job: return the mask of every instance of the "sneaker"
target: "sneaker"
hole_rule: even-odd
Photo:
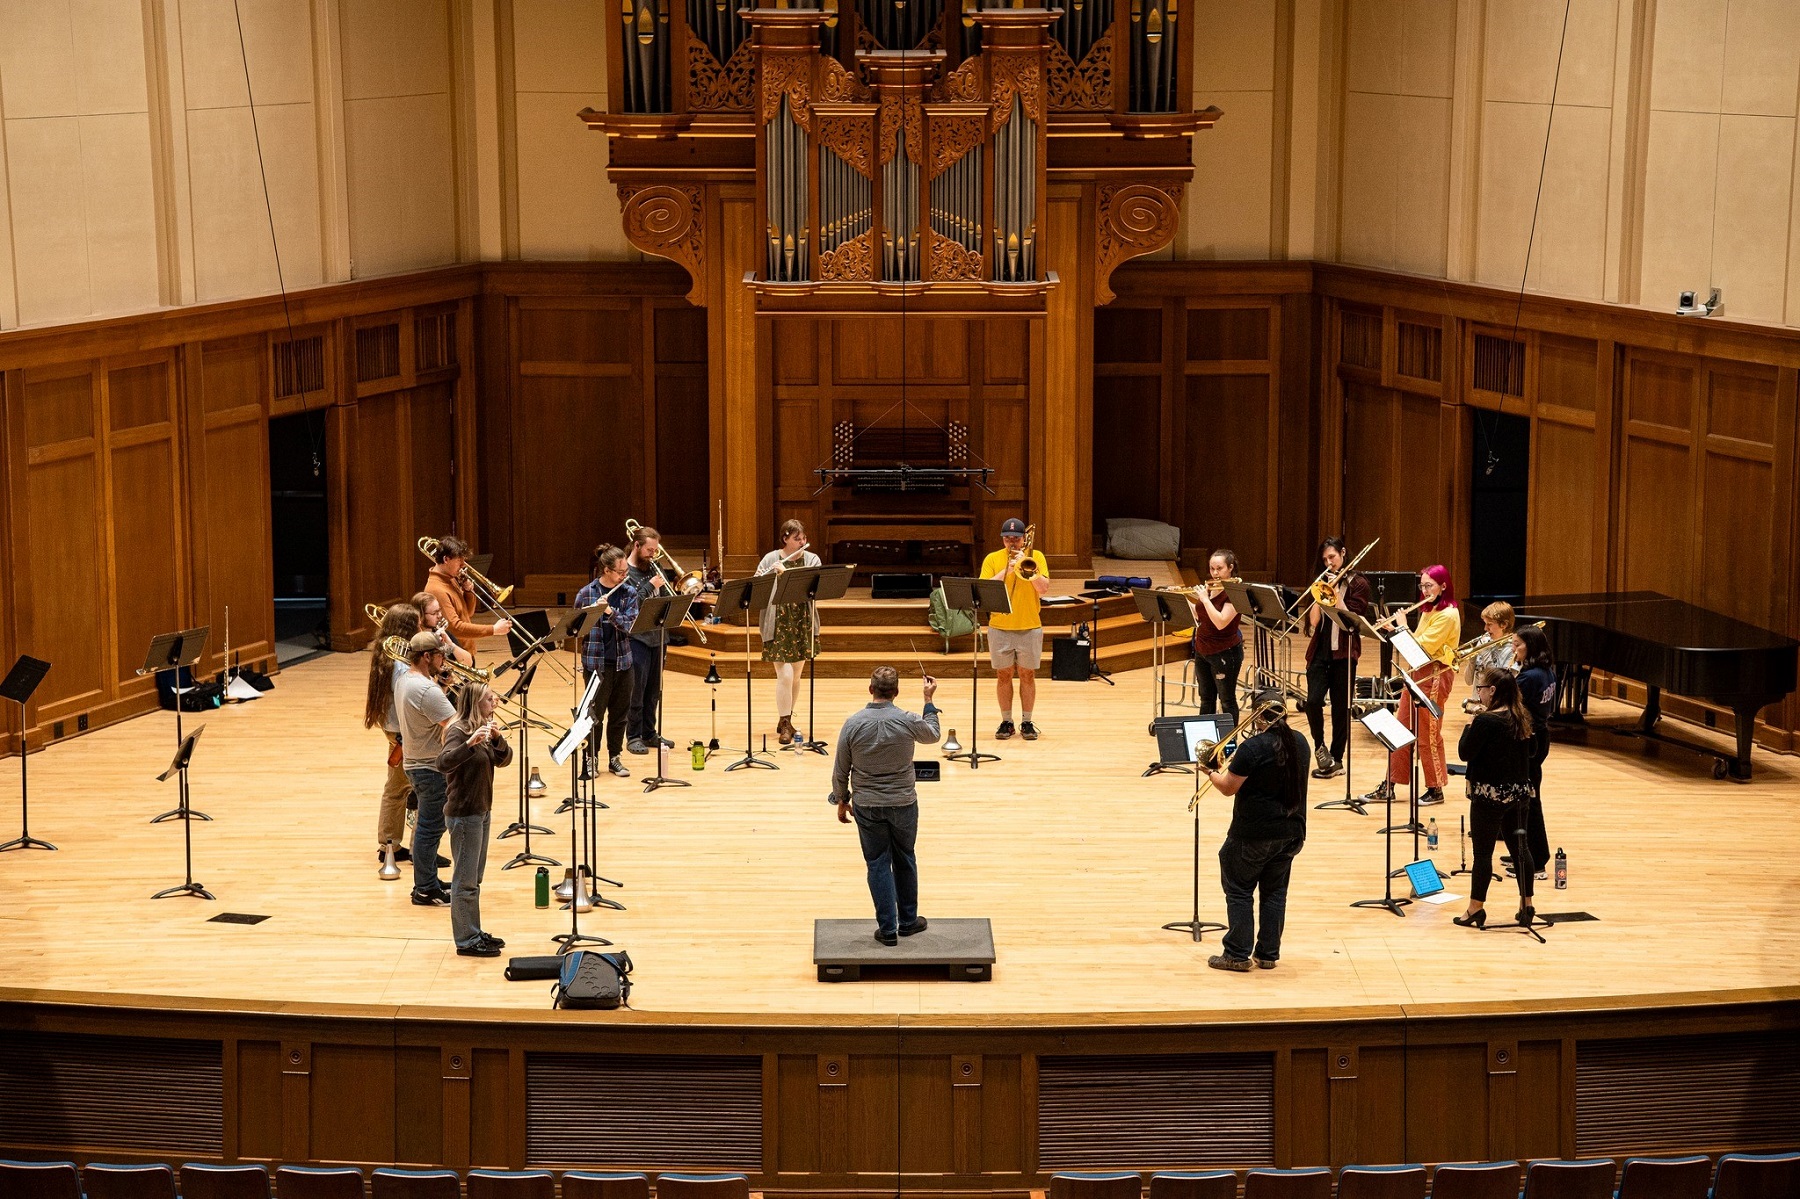
[[[898,935],[895,933],[884,933],[878,930],[874,933],[874,939],[886,946],[892,947],[898,945]]]
[[[452,865],[451,860],[441,855],[436,855],[436,867],[441,870]]]
[[[649,749],[643,740],[636,738],[631,738],[626,747],[627,751],[635,755],[644,755],[649,753]]]
[[[926,930],[929,922],[922,916],[909,925],[901,925],[898,930],[898,935],[903,937],[915,935]]]
[[[1362,797],[1363,801],[1385,803],[1394,797],[1394,789],[1391,783],[1383,782],[1376,788]]]
[[[615,755],[609,759],[608,771],[615,776],[622,778],[629,778],[630,774],[629,770],[623,766],[622,762],[619,756]]]
[[[1336,763],[1328,747],[1321,743],[1315,747],[1315,758],[1316,768],[1313,777],[1329,777],[1330,772],[1334,770]]]
[[[1253,968],[1250,959],[1240,959],[1221,954],[1211,956],[1208,960],[1209,967],[1220,970],[1235,972],[1249,972]]]
[[[411,902],[416,906],[439,907],[450,906],[449,896],[441,890],[429,890],[423,891],[416,889],[411,894]]]
[[[1272,970],[1276,968],[1278,964],[1277,960],[1264,959],[1253,956],[1252,960],[1255,967],[1264,970]]]
[[[1500,860],[1501,864],[1506,867],[1511,867],[1514,861],[1513,855],[1501,855]]]
[[[675,743],[665,737],[657,737],[655,740],[662,748],[671,749],[675,748]]]
[[[1011,720],[1003,720],[998,726],[994,735],[996,740],[1007,740],[1014,736],[1016,731],[1014,724]]]
[[[456,951],[459,956],[466,956],[488,958],[498,957],[501,953],[500,947],[485,939],[478,939],[473,945],[466,947],[458,947]]]
[[[504,949],[507,944],[504,940],[483,932],[479,935],[485,943],[497,949]]]
[[[1418,802],[1421,807],[1439,805],[1445,803],[1445,797],[1441,788],[1433,787],[1426,790],[1420,797]]]
[[[1024,721],[1021,726],[1020,731],[1024,740],[1031,741],[1037,740],[1039,736],[1039,731],[1033,722],[1029,721]]]

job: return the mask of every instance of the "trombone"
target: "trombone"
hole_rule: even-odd
[[[1471,659],[1506,639],[1510,639],[1511,633],[1505,638],[1492,638],[1484,630],[1482,634],[1464,643],[1456,649],[1452,666],[1459,669]],[[1528,627],[1540,629],[1546,628],[1547,622],[1540,620],[1518,628]]]
[[[1022,546],[1018,552],[1009,554],[1009,564],[1018,578],[1029,580],[1038,574],[1037,560],[1032,556],[1036,527],[1033,523],[1026,529]]]
[[[489,685],[494,672],[486,669],[463,665],[446,656],[445,673],[454,680],[448,691],[467,683]],[[382,650],[390,659],[411,666],[407,641],[395,635],[383,639]],[[514,707],[513,701],[503,698],[496,691],[496,697],[499,701],[497,710],[503,710],[510,727],[516,727],[524,721],[525,715]],[[568,728],[544,720],[535,714],[529,718],[533,726],[552,733],[559,738],[567,734]]]
[[[1307,601],[1326,606],[1335,606],[1339,601],[1336,586],[1339,580],[1352,571],[1360,562],[1380,541],[1379,536],[1365,546],[1341,567],[1335,570],[1329,567],[1324,568],[1301,596],[1289,617],[1291,629],[1297,630],[1300,617],[1307,612]]]
[[[680,565],[662,545],[659,538],[652,560],[653,567],[658,560],[664,561],[679,576],[672,586],[659,569],[653,571],[653,576],[657,584],[668,589],[671,595],[698,596],[705,588],[704,574],[699,571],[684,572]],[[707,645],[707,638],[699,623],[694,618],[690,609],[683,622],[694,630],[702,645]],[[627,518],[625,528],[628,541],[634,541],[637,533],[643,526],[633,518]]]
[[[1220,766],[1225,747],[1234,743],[1239,748],[1249,739],[1267,730],[1276,721],[1285,718],[1285,698],[1278,700],[1265,700],[1257,704],[1226,738],[1212,744],[1196,756],[1197,786],[1187,807],[1190,812],[1195,811],[1201,799],[1213,786],[1208,772]],[[1231,759],[1223,759],[1223,764],[1228,768]],[[1304,770],[1304,762],[1298,762],[1298,766]],[[1235,748],[1230,758],[1235,759]]]

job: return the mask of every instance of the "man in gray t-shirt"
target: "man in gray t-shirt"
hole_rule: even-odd
[[[928,922],[917,914],[917,876],[915,850],[918,819],[917,796],[912,763],[915,744],[935,744],[939,738],[938,710],[931,702],[938,684],[928,676],[923,681],[924,709],[918,717],[893,705],[900,687],[897,670],[884,666],[874,670],[869,689],[873,701],[850,716],[840,732],[834,765],[832,794],[840,822],[849,823],[854,815],[876,914],[876,939],[886,945],[896,945],[899,937],[924,931]]]
[[[441,644],[433,633],[420,632],[409,641],[408,652],[411,668],[395,680],[394,708],[400,725],[404,767],[417,801],[417,820],[414,834],[412,903],[421,906],[448,906],[448,890],[437,875],[438,850],[445,831],[446,782],[435,762],[444,745],[444,729],[456,712],[435,678],[445,662]]]

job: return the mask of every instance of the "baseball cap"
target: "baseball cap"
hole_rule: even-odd
[[[1003,524],[1001,530],[1002,536],[1017,535],[1024,535],[1027,530],[1025,523],[1019,518],[1009,518]]]
[[[440,651],[441,644],[435,634],[422,631],[413,635],[408,644],[409,654],[415,658],[426,653]]]

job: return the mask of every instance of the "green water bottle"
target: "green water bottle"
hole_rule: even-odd
[[[535,880],[535,906],[539,909],[548,909],[550,901],[550,881],[547,867],[541,865],[537,868]]]
[[[707,757],[706,745],[701,741],[695,740],[691,742],[690,751],[692,769],[696,771],[704,770]]]

